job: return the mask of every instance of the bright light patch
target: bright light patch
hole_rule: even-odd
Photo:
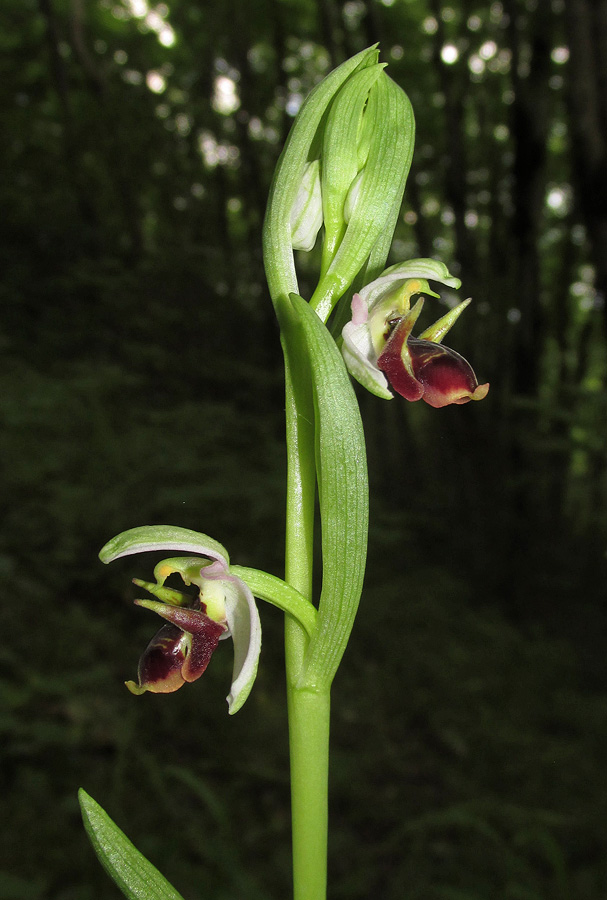
[[[479,56],[484,60],[488,60],[492,58],[497,52],[497,45],[493,40],[488,40],[483,43],[479,49]]]
[[[569,58],[570,52],[568,47],[563,46],[553,48],[551,54],[551,58],[554,63],[559,64],[563,64],[567,62]]]
[[[198,133],[198,148],[200,153],[207,168],[213,168],[218,165],[237,166],[239,159],[239,150],[236,146],[222,143],[219,143],[211,132],[205,130]]]
[[[163,19],[156,10],[149,10],[145,16],[145,22],[149,29],[153,31],[157,32],[163,27],[164,23]]]
[[[240,100],[238,96],[235,81],[227,76],[220,75],[215,78],[212,104],[214,109],[218,112],[225,115],[229,115],[236,111],[240,105]]]
[[[422,205],[422,213],[427,216],[437,215],[440,210],[440,204],[437,198],[429,197]]]
[[[184,113],[178,113],[175,117],[175,125],[177,130],[179,134],[183,136],[187,136],[190,132],[191,128],[191,121],[188,115]]]
[[[471,72],[476,75],[481,75],[485,70],[485,63],[483,59],[477,54],[472,54],[468,61],[468,66]]]
[[[299,93],[291,93],[288,98],[285,109],[288,115],[294,117],[299,110],[303,101],[303,95]]]
[[[213,134],[204,130],[198,137],[198,144],[199,150],[203,158],[205,164],[208,168],[212,168],[219,164],[220,160],[220,154],[219,150],[220,146]]]
[[[250,136],[255,139],[261,139],[263,136],[263,123],[259,117],[252,117],[249,121],[248,128]]]
[[[174,45],[176,40],[176,35],[171,26],[165,23],[161,29],[158,34],[158,39],[161,44],[166,47],[170,47]]]
[[[552,186],[548,192],[546,198],[546,203],[549,208],[556,213],[564,214],[567,210],[568,204],[568,194],[566,190],[558,186]]]
[[[140,85],[143,81],[143,76],[141,72],[134,70],[129,69],[129,70],[124,71],[122,76],[124,81],[130,84],[135,85]]]
[[[127,0],[126,5],[131,16],[139,18],[143,18],[147,13],[149,9],[147,0]]]
[[[169,13],[169,9],[166,3],[160,3],[152,7],[147,0],[123,0],[125,6],[123,10],[125,15],[142,20],[140,30],[148,30],[155,33],[160,44],[166,47],[172,47],[176,41],[176,35],[172,27],[166,20]]]
[[[427,34],[435,34],[438,28],[438,23],[437,19],[432,16],[427,16],[423,21],[421,26],[422,30]]]
[[[163,93],[166,88],[166,80],[158,71],[152,70],[146,74],[146,85],[151,91],[157,94]]]
[[[452,43],[448,43],[443,45],[440,55],[443,62],[449,65],[454,64],[458,60],[459,56],[459,52],[456,46]]]
[[[365,14],[365,4],[360,0],[348,0],[343,7],[343,15],[346,26],[351,29],[355,29],[359,24]]]
[[[491,4],[490,11],[490,20],[496,24],[502,25],[505,19],[503,6],[501,2],[495,2]]]

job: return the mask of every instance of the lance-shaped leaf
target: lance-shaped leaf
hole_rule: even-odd
[[[97,856],[103,867],[128,900],[184,900],[160,872],[134,846],[103,809],[84,790],[80,789],[79,800],[85,829]]]
[[[348,642],[361,595],[366,558],[368,525],[368,482],[364,436],[358,404],[343,360],[331,335],[316,314],[302,298],[291,294],[291,301],[299,321],[311,363],[312,387],[316,426],[316,457],[322,536],[323,577],[317,627],[309,643],[300,680],[300,687],[326,688],[330,685]]]

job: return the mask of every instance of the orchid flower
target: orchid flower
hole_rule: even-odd
[[[450,275],[445,265],[430,259],[416,259],[390,267],[352,298],[352,319],[344,327],[342,353],[348,369],[354,378],[374,394],[385,399],[393,399],[389,386],[409,401],[423,400],[435,408],[484,399],[489,389],[489,384],[479,385],[472,367],[462,356],[440,343],[470,301],[465,300],[415,338],[410,333],[425,303],[421,297],[411,309],[411,296],[422,293],[438,297],[429,287],[428,278],[455,289],[460,288],[460,280]]]
[[[250,588],[242,579],[231,573],[227,551],[213,539],[188,529],[166,526],[149,526],[129,530],[112,539],[101,551],[100,558],[106,563],[126,555],[153,550],[174,550],[204,554],[200,556],[183,556],[166,559],[157,564],[154,570],[155,583],[134,579],[134,583],[152,593],[158,600],[135,600],[136,604],[154,611],[167,621],[147,647],[139,663],[138,682],[126,682],[131,693],[140,694],[145,692],[166,693],[179,689],[184,683],[196,680],[203,674],[220,640],[231,637],[234,645],[234,663],[231,689],[227,698],[230,714],[235,713],[246,701],[256,676],[261,643],[261,628],[258,611]],[[171,574],[178,574],[186,586],[194,586],[198,592],[189,594],[165,587],[165,581]]]

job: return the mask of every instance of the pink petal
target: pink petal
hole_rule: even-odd
[[[368,309],[360,294],[355,293],[352,298],[351,304],[352,314],[352,324],[359,325],[366,323],[368,319]]]

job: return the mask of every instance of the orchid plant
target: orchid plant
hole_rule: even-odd
[[[137,681],[126,682],[133,694],[172,692],[202,676],[216,648],[225,638],[233,640],[234,666],[228,701],[229,714],[237,713],[253,689],[261,646],[260,618],[254,598],[274,604],[285,612],[286,668],[290,748],[294,900],[324,900],[326,893],[330,687],[349,640],[362,590],[368,531],[368,482],[363,427],[350,375],[379,398],[393,399],[392,390],[409,401],[423,400],[434,408],[485,398],[489,384],[479,385],[470,363],[440,342],[471,301],[460,303],[415,337],[411,335],[424,303],[419,294],[437,298],[430,281],[458,290],[460,283],[441,262],[419,258],[384,269],[413,153],[414,119],[407,95],[387,76],[374,46],[357,54],[328,75],[311,93],[299,111],[278,163],[269,197],[263,235],[264,259],[270,295],[278,318],[285,361],[287,470],[285,579],[254,569],[233,565],[224,546],[204,534],[173,526],[138,526],[115,537],[100,551],[103,562],[148,551],[175,553],[155,566],[152,581],[133,580],[154,598],[134,601],[159,615],[165,621],[140,658]],[[102,863],[128,898],[178,899],[178,893],[134,847],[100,807],[81,790],[84,824]],[[322,240],[318,283],[308,302],[299,295],[294,250],[309,251]],[[312,581],[316,495],[321,522],[322,590],[315,602]],[[184,590],[165,586],[170,575],[178,575]]]

